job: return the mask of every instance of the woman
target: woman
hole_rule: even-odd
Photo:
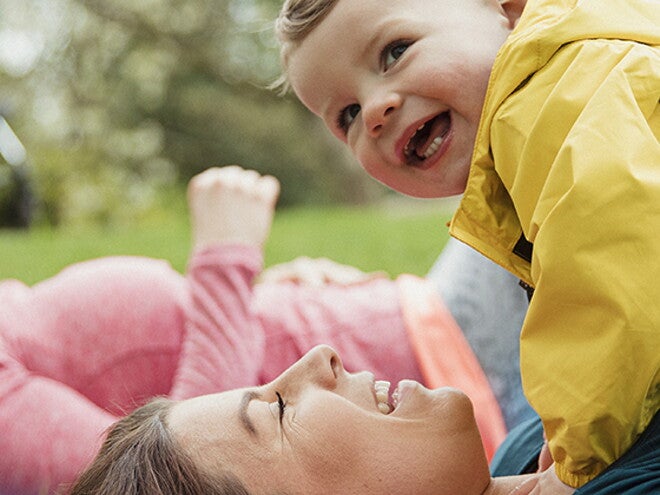
[[[545,472],[491,478],[470,402],[464,394],[453,388],[430,390],[413,381],[403,380],[392,394],[368,372],[347,373],[338,354],[330,347],[318,345],[270,384],[255,388],[240,389],[176,402],[160,398],[117,423],[110,433],[97,459],[72,489],[71,495],[160,494],[343,494],[488,495],[535,494],[536,484]],[[656,419],[643,446],[575,493],[598,494],[658,493],[658,427]],[[521,446],[510,447],[510,457],[521,456]],[[387,404],[386,413],[381,410],[380,404]]]
[[[183,480],[153,493],[342,493],[432,493],[433,489],[445,485],[449,493],[482,493],[490,479],[486,460],[468,398],[453,389],[429,391],[412,381],[402,381],[392,399],[370,373],[349,374],[344,368],[338,355],[325,345],[313,349],[272,383],[258,388],[241,389],[177,402],[157,401],[119,423],[112,431],[95,463],[72,490],[72,494],[109,493],[139,493],[148,478],[161,479],[158,467],[171,472],[161,453],[164,449],[169,457],[186,459],[186,472],[195,471],[189,486],[203,487],[202,492],[186,486]],[[132,480],[123,469],[113,469],[119,462],[145,478]],[[380,410],[379,403],[388,404],[387,415]],[[435,459],[425,467],[419,459]],[[437,466],[453,466],[445,471]],[[233,485],[231,489],[223,491],[221,487]]]
[[[372,369],[382,379],[394,382],[408,376],[431,386],[451,385],[465,390],[478,407],[478,419],[489,457],[506,435],[499,406],[478,361],[452,317],[442,305],[433,286],[423,279],[404,275],[393,281],[383,278],[374,279],[327,261],[319,267],[325,278],[341,276],[342,282],[310,287],[283,280],[280,273],[275,281],[253,284],[263,264],[263,245],[268,235],[279,187],[275,179],[235,167],[209,169],[192,180],[189,190],[194,249],[185,278],[161,260],[129,257],[102,258],[71,266],[53,278],[29,287],[17,281],[0,282],[0,466],[0,494],[9,495],[51,494],[60,483],[70,483],[94,456],[109,425],[156,395],[179,399],[270,382],[314,345],[328,342],[340,351],[349,370]],[[317,266],[308,261],[295,266],[303,272]]]

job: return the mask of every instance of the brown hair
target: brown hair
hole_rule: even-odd
[[[176,443],[166,426],[167,415],[175,401],[164,398],[157,398],[132,412],[112,426],[100,451],[91,465],[79,478],[70,491],[71,495],[249,495],[248,491],[237,479],[230,475],[218,475],[212,477],[200,471],[193,462]]]
[[[284,73],[271,87],[280,89],[285,93],[289,88],[286,73],[286,69],[290,52],[295,46],[304,40],[307,35],[325,18],[339,0],[285,0],[275,23],[275,32],[280,45],[280,55]]]

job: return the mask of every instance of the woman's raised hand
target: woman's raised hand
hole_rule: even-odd
[[[188,201],[191,217],[193,245],[194,249],[202,249],[211,245],[235,243],[262,246],[268,237],[272,223],[276,203],[280,189],[279,181],[271,176],[263,176],[252,170],[246,170],[238,166],[231,166],[210,168],[192,178],[188,186]]]

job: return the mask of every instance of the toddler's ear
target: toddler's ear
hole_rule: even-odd
[[[527,0],[498,0],[506,16],[509,20],[510,24],[510,28],[512,29],[516,26],[521,15],[525,7]]]

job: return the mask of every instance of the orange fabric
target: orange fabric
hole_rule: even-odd
[[[462,390],[470,399],[474,406],[476,420],[481,434],[485,450],[489,461],[506,435],[506,428],[501,411],[482,368],[459,327],[440,299],[437,292],[430,282],[412,275],[401,275],[397,279],[406,329],[420,368],[429,388],[437,388],[447,386]]]

